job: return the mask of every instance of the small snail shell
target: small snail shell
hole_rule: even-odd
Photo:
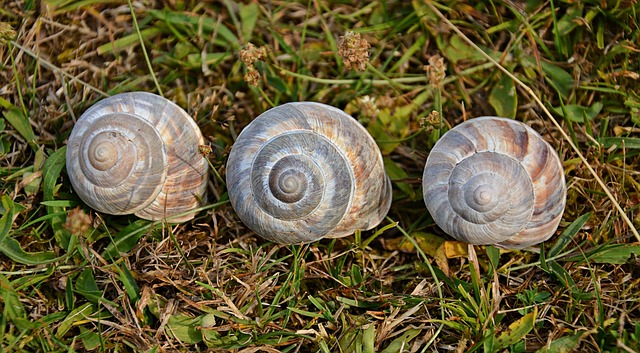
[[[227,184],[230,200],[240,219],[259,235],[269,240],[285,244],[311,242],[326,237],[340,237],[352,234],[356,229],[367,230],[378,225],[389,210],[391,201],[391,183],[384,170],[382,155],[375,142],[362,125],[341,110],[324,104],[307,102],[285,104],[266,111],[244,128],[233,147],[227,163]]]
[[[474,244],[491,244],[505,248],[522,248],[542,242],[551,237],[557,228],[565,207],[566,191],[563,169],[559,157],[550,145],[535,131],[523,123],[509,119],[493,117],[480,117],[461,124],[444,134],[429,154],[423,176],[423,194],[428,210],[440,228],[458,240]]]
[[[198,126],[188,114],[173,102],[154,94],[142,92],[132,92],[115,95],[92,106],[79,118],[69,138],[66,155],[67,169],[73,188],[87,205],[101,212],[117,215],[135,213],[138,217],[154,220],[172,217],[171,222],[181,222],[194,218],[194,213],[173,217],[192,210],[200,205],[205,194],[208,168],[206,161],[199,151],[199,146],[205,143]]]

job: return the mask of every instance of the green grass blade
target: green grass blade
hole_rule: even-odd
[[[587,213],[577,218],[570,226],[566,228],[562,234],[557,240],[553,246],[549,251],[547,257],[551,258],[554,257],[562,252],[580,230],[586,223],[591,215],[591,213]]]
[[[410,347],[410,343],[412,339],[416,337],[423,330],[417,329],[409,329],[403,333],[397,338],[395,339],[382,351],[379,353],[399,353],[404,352],[407,347]]]
[[[217,33],[224,41],[214,39],[214,43],[222,46],[227,45],[231,45],[234,50],[238,49],[241,46],[239,40],[227,26],[218,22],[215,18],[204,16],[197,17],[187,13],[177,12],[166,9],[160,10],[151,9],[146,13],[161,21],[182,26],[189,26],[194,29],[201,28],[208,34]]]
[[[19,242],[12,238],[10,233],[14,218],[18,214],[16,208],[21,206],[14,204],[12,200],[5,194],[2,198],[2,204],[5,211],[4,215],[0,219],[0,252],[1,252],[14,261],[24,264],[31,265],[45,264],[57,260],[54,252],[25,252],[21,247]]]
[[[85,303],[70,312],[60,324],[57,328],[55,336],[58,338],[60,338],[66,334],[72,327],[75,323],[81,320],[86,320],[86,318],[94,313],[95,309],[91,303]]]
[[[112,261],[121,257],[121,255],[131,250],[137,243],[141,236],[145,234],[154,224],[144,220],[138,220],[123,228],[122,230],[115,235],[112,240],[103,251],[101,255],[106,261]]]
[[[135,31],[146,62],[148,67],[149,72],[155,85],[159,95],[164,96],[160,85],[158,81],[152,64],[150,59],[138,24],[137,17],[134,10],[131,0],[127,0],[129,6],[132,19]]]
[[[16,318],[26,318],[26,312],[24,307],[20,301],[17,293],[9,281],[4,275],[0,275],[0,293],[2,294],[3,308],[3,317],[7,319],[12,320]]]
[[[56,13],[61,13],[73,11],[81,8],[96,4],[103,4],[112,3],[117,4],[121,2],[118,0],[45,0],[45,4],[46,3],[54,7]]]
[[[250,42],[260,13],[260,11],[257,3],[253,2],[246,4],[238,3],[239,11],[242,37],[245,43]]]
[[[503,332],[497,337],[495,342],[499,349],[503,349],[520,341],[533,329],[537,315],[537,307],[535,307],[534,311],[530,313],[525,315],[521,318],[509,325],[508,329]]]
[[[581,332],[575,334],[566,336],[556,339],[549,344],[548,347],[543,347],[536,351],[536,353],[567,353],[574,352],[579,345],[583,337],[585,332]]]
[[[503,76],[491,92],[489,98],[489,102],[495,110],[497,115],[502,117],[506,117],[514,119],[516,116],[518,105],[518,97],[513,80],[507,76]]]
[[[79,294],[83,296],[92,303],[97,304],[101,301],[103,294],[99,288],[94,277],[93,273],[91,268],[86,268],[76,277],[74,285],[74,291]]]
[[[203,339],[201,330],[197,328],[201,326],[201,317],[193,317],[185,315],[171,315],[168,321],[168,325],[172,336],[187,344],[194,344],[202,342]]]
[[[613,147],[619,148],[632,149],[640,149],[640,138],[626,137],[602,137],[597,140],[602,144],[605,149],[609,149]]]
[[[15,214],[15,209],[13,201],[6,195],[3,195],[1,200],[4,214],[0,219],[0,243],[2,243],[9,235],[13,222]]]
[[[632,255],[640,256],[640,245],[636,244],[608,244],[600,246],[584,255],[579,255],[564,259],[564,261],[570,261],[583,262],[588,261],[594,263],[618,265],[625,264]]]
[[[54,262],[59,260],[54,252],[27,252],[21,247],[19,242],[8,236],[0,245],[0,251],[13,260],[13,261],[29,265],[40,265]]]
[[[54,201],[56,198],[57,187],[56,187],[58,179],[66,162],[66,145],[51,154],[45,162],[43,170],[43,201]],[[73,244],[71,240],[72,236],[69,231],[64,228],[66,217],[60,216],[66,209],[56,206],[46,206],[47,212],[51,215],[55,215],[50,218],[49,222],[54,232],[54,235],[59,245],[69,252],[70,250],[69,245]]]
[[[5,109],[3,115],[6,120],[26,141],[34,150],[34,151],[38,149],[36,145],[36,137],[32,127],[28,118],[23,113],[23,112],[12,104],[0,97],[0,105]]]
[[[130,300],[133,304],[137,303],[140,298],[140,289],[128,268],[127,269],[122,263],[119,268],[120,278],[124,286],[126,292]]]
[[[148,40],[156,35],[161,33],[160,29],[156,27],[151,27],[140,31],[139,33],[131,34],[100,46],[96,50],[99,55],[110,54],[114,54],[119,51],[127,48],[141,41]]]

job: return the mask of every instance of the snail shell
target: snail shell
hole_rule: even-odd
[[[474,244],[491,244],[505,248],[523,248],[545,241],[553,235],[561,219],[566,202],[566,190],[562,164],[554,149],[535,131],[523,123],[510,119],[494,117],[480,117],[461,124],[444,134],[429,154],[423,176],[423,192],[426,206],[439,227],[458,240]]]
[[[241,132],[231,151],[227,164],[227,184],[230,200],[240,219],[257,234],[269,240],[285,244],[311,242],[326,237],[340,237],[352,234],[356,229],[367,230],[378,225],[389,210],[391,201],[391,183],[384,170],[382,155],[375,142],[362,125],[341,110],[324,104],[308,102],[286,103],[271,109],[260,115]]]
[[[193,218],[195,213],[183,214],[198,207],[205,195],[208,167],[205,159],[199,152],[199,146],[205,143],[198,126],[186,112],[171,101],[151,93],[132,92],[115,95],[92,106],[78,119],[68,140],[66,156],[68,174],[74,190],[86,204],[98,211],[114,215],[131,214],[150,220],[169,218],[171,222],[182,222]]]

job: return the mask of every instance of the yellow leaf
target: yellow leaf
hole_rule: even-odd
[[[457,258],[464,257],[464,258],[468,257],[468,246],[466,243],[458,241],[445,241],[443,245],[444,252],[448,258]]]

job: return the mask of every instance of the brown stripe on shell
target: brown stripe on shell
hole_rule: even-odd
[[[460,132],[456,130],[451,130],[447,132],[447,139],[440,139],[429,155],[427,161],[433,163],[438,163],[440,162],[453,164],[454,165],[474,154],[479,150],[478,141],[475,141],[472,136]],[[481,141],[484,137],[480,137]]]
[[[347,157],[353,171],[354,180],[356,184],[349,212],[345,214],[340,224],[329,234],[333,237],[339,237],[351,234],[357,229],[368,230],[378,225],[387,213],[390,206],[391,191],[388,187],[389,180],[384,170],[384,165],[381,154],[375,142],[362,125],[339,109],[315,103],[291,103],[310,117],[310,124],[314,130],[330,138]],[[327,124],[326,116],[332,116],[330,120],[336,124]]]
[[[390,205],[390,190],[382,162],[382,157],[372,138],[358,122],[338,109],[318,103],[304,102],[302,103],[290,103],[274,108],[260,115],[242,131],[232,149],[227,164],[227,185],[231,202],[238,215],[244,223],[260,235],[270,240],[282,243],[296,243],[313,241],[326,236],[342,236],[350,234],[356,229],[370,229],[379,223],[387,212]],[[306,148],[297,151],[290,146],[293,153],[297,153],[313,160],[322,170],[326,169],[325,189],[322,204],[305,218],[294,220],[281,220],[263,211],[261,207],[256,207],[256,197],[264,197],[264,195],[254,195],[246,176],[253,172],[254,161],[265,143],[269,143],[277,136],[298,131],[315,140],[319,143],[317,150]],[[337,167],[348,171],[350,177],[335,181],[333,175],[343,175],[342,172],[335,173],[330,170]],[[335,150],[343,157],[327,159],[317,154]],[[329,199],[339,199],[350,194],[346,204],[337,205],[329,203]],[[334,215],[339,215],[341,220],[334,225],[324,224]],[[363,183],[359,179],[362,175],[374,180]],[[280,157],[275,154],[273,163]],[[338,210],[343,208],[348,211],[342,212]],[[379,195],[384,192],[388,193],[383,196]]]
[[[192,200],[204,198],[208,168],[204,159],[199,153],[197,145],[205,143],[198,128],[188,114],[172,102],[154,94],[143,92],[130,92],[116,95],[101,101],[88,109],[78,121],[70,137],[67,152],[68,171],[74,188],[86,203],[102,212],[113,214],[122,214],[135,213],[140,217],[154,220],[172,216],[191,210],[200,205]],[[102,120],[104,116],[112,116],[115,122],[109,128],[121,135],[125,143],[132,143],[140,146],[133,152],[126,152],[122,159],[128,158],[135,159],[132,171],[121,179],[104,176],[103,179],[112,179],[101,190],[87,181],[86,176],[78,176],[76,165],[76,155],[79,150],[81,139],[97,126],[93,122]],[[183,221],[193,218],[194,214],[171,220],[175,222]],[[181,149],[182,144],[193,144],[196,148]],[[173,195],[168,202],[166,196],[168,190]],[[159,165],[152,160],[163,160],[164,165]],[[152,176],[162,175],[161,180]],[[143,209],[154,203],[149,210]],[[157,136],[158,141],[153,140],[152,136]],[[82,190],[87,187],[90,191]],[[158,190],[152,192],[146,190]]]
[[[208,166],[205,159],[199,152],[199,146],[204,144],[204,139],[194,121],[188,116],[181,117],[176,114],[174,107],[167,105],[162,113],[166,118],[156,121],[158,129],[165,138],[168,160],[168,169],[167,178],[159,195],[148,207],[135,214],[140,217],[150,219],[159,219],[184,213],[202,206],[206,189]],[[193,218],[195,214],[188,214],[172,218],[172,222],[182,222]]]
[[[562,218],[562,212],[545,224],[542,224],[535,228],[526,228],[516,235],[499,244],[495,244],[499,247],[513,249],[519,249],[538,244],[547,240],[554,234]]]
[[[476,123],[459,125],[461,134],[465,134],[473,142],[477,152],[489,151],[507,155],[517,160],[521,160],[528,150],[529,137],[529,133],[525,125],[517,124],[513,124],[513,120],[505,119],[496,119],[493,117],[479,117],[472,120]]]
[[[533,199],[533,190],[528,177],[518,161],[506,155],[494,152],[479,152],[459,163],[450,177],[447,199],[454,212],[459,216],[454,225],[443,224],[443,229],[452,234],[464,235],[466,241],[476,244],[501,242],[520,231],[527,223],[531,215]],[[473,193],[478,188],[483,188],[495,205],[491,209],[485,210],[478,204],[478,211],[474,210],[473,198],[469,198],[469,192]]]
[[[481,117],[466,122],[447,132],[438,142],[429,155],[423,176],[423,189],[426,205],[437,224],[446,232],[460,240],[478,244],[495,244],[502,247],[519,248],[531,245],[547,239],[554,233],[561,218],[564,207],[566,195],[562,166],[556,153],[534,130],[522,123],[510,119],[491,117]],[[523,174],[530,185],[526,189],[511,182],[505,196],[528,195],[530,199],[524,209],[515,213],[529,217],[527,221],[519,226],[509,218],[485,224],[474,224],[484,218],[472,213],[468,216],[472,223],[457,215],[450,206],[445,196],[450,193],[449,179],[455,173],[454,168],[460,165],[459,155],[469,155],[471,148],[460,135],[472,142],[474,149],[478,152],[494,152],[519,162]],[[482,168],[486,167],[482,161],[474,162],[478,164],[465,174],[470,178],[482,173]],[[497,170],[488,169],[492,173],[496,173],[509,181],[513,173],[501,167]],[[509,227],[522,228],[519,232],[504,235],[500,221]],[[523,202],[509,201],[514,209],[524,206]],[[462,190],[453,194],[468,193]],[[461,180],[455,184],[460,186]]]

